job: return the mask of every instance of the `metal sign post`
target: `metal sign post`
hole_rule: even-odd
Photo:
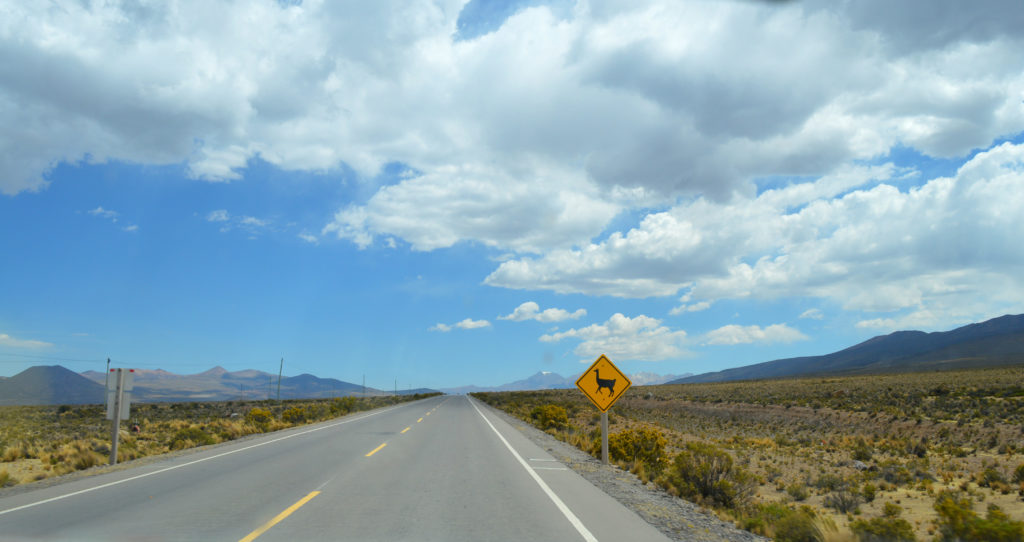
[[[130,392],[133,387],[134,368],[127,370],[118,368],[108,371],[107,402],[106,418],[112,420],[111,431],[111,447],[109,464],[114,466],[117,462],[120,420],[128,420],[130,412]]]
[[[608,464],[608,410],[624,393],[631,386],[631,382],[603,353],[579,378],[576,382],[577,387],[601,411],[602,459],[603,464]]]

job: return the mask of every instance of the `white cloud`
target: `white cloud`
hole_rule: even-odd
[[[820,309],[816,308],[812,308],[807,310],[800,314],[799,319],[807,319],[822,320],[824,317],[824,313]]]
[[[514,309],[512,313],[508,315],[498,317],[499,320],[509,320],[516,321],[535,320],[539,322],[548,323],[557,322],[569,319],[578,319],[586,315],[587,311],[581,308],[571,313],[565,309],[551,308],[540,311],[539,305],[535,302],[530,301],[523,303]]]
[[[590,361],[604,353],[615,360],[656,361],[681,358],[691,355],[684,349],[686,334],[683,330],[674,331],[662,325],[660,320],[642,315],[632,318],[616,313],[603,324],[594,324],[586,327],[547,334],[540,336],[541,342],[556,342],[566,339],[574,339],[582,341],[574,350],[575,355],[583,357],[582,361]]]
[[[101,206],[98,207],[87,212],[91,215],[111,220],[112,222],[116,222],[119,214],[115,211],[105,209]]]
[[[379,1],[364,5],[326,2],[281,3],[268,0],[214,5],[201,3],[165,4],[69,3],[56,10],[34,2],[12,3],[0,28],[0,123],[20,128],[0,135],[0,193],[43,189],[55,164],[118,160],[143,164],[188,164],[189,175],[208,180],[237,180],[254,156],[286,170],[326,171],[347,164],[364,179],[373,179],[388,162],[408,165],[399,184],[382,187],[364,203],[344,205],[324,230],[367,247],[378,237],[403,239],[415,250],[432,250],[468,240],[507,251],[539,253],[587,245],[623,209],[664,208],[684,197],[719,202],[753,194],[751,179],[774,175],[827,176],[854,160],[873,160],[900,144],[937,156],[962,156],[1022,127],[1020,49],[1024,49],[1019,6],[1011,1],[980,10],[968,3],[951,3],[925,18],[913,7],[875,3],[658,2],[582,3],[562,13],[543,5],[520,10],[492,32],[466,41],[455,40],[462,0],[421,3]],[[590,289],[631,294],[673,289],[610,271],[610,277],[594,277]],[[676,243],[697,242],[683,231]],[[890,12],[919,14],[890,19]]]
[[[727,325],[709,332],[705,336],[705,344],[712,345],[732,345],[754,343],[788,343],[808,339],[808,337],[799,331],[784,324],[774,324],[763,328],[756,325],[747,326]]]
[[[27,349],[39,349],[53,347],[52,343],[42,341],[26,339],[19,339],[11,336],[5,333],[0,333],[0,346],[5,347]]]
[[[122,227],[123,231],[128,232],[134,232],[138,231],[139,227],[136,225],[130,225],[123,228]]]
[[[922,310],[934,315],[938,326],[1013,311],[1024,302],[1024,287],[1017,278],[1024,263],[1024,244],[1020,243],[1019,211],[1024,205],[1024,146],[1006,143],[972,157],[952,178],[937,178],[911,188],[901,188],[908,172],[888,166],[849,168],[834,175],[720,203],[700,198],[648,216],[635,229],[577,249],[554,251],[540,258],[521,258],[503,263],[485,280],[489,285],[635,297],[670,295],[685,289],[684,301],[696,304],[724,299],[802,297],[828,298],[848,310],[875,312]]]
[[[314,235],[304,232],[298,234],[298,237],[304,241],[311,244],[319,244],[319,239]]]
[[[491,322],[484,320],[474,320],[467,318],[463,320],[451,325],[439,323],[428,329],[431,331],[448,332],[456,328],[465,330],[486,328],[491,326]]]
[[[220,209],[222,210],[216,210],[211,212],[207,215],[206,220],[212,222],[227,222],[230,218],[229,214],[226,210]]]
[[[240,219],[239,223],[244,226],[248,226],[254,228],[263,228],[269,225],[269,221],[250,216],[244,216]]]

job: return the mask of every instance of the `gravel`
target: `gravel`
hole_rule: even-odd
[[[725,541],[768,541],[764,537],[739,529],[732,524],[719,519],[711,512],[685,500],[670,495],[665,491],[652,484],[645,484],[636,476],[613,465],[604,465],[597,459],[577,448],[554,438],[550,435],[500,410],[487,406],[495,413],[533,442],[547,451],[554,457],[631,510],[671,539],[679,541],[716,542]]]

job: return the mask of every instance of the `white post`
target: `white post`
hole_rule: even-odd
[[[116,389],[114,395],[114,406],[112,419],[111,438],[112,442],[109,463],[111,465],[117,464],[117,457],[119,434],[120,417],[124,379],[124,371],[120,368],[116,370]]]
[[[608,450],[609,446],[608,441],[608,412],[601,412],[601,422],[602,444],[601,455],[602,463],[608,465]]]

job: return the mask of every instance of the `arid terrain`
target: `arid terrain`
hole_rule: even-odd
[[[705,506],[741,527],[782,540],[1020,540],[1024,533],[1024,368],[828,378],[818,378],[634,387],[611,409],[611,459],[644,479]],[[577,389],[479,394],[479,398],[591,453],[599,455],[599,413]]]
[[[203,445],[229,441],[245,436],[339,417],[350,413],[423,398],[428,395],[409,395],[305,400],[168,403],[143,403],[132,406],[130,420],[122,422],[118,450],[119,462]],[[105,419],[102,405],[61,405],[57,406],[0,406],[0,488],[34,481],[106,464],[109,458],[111,421]]]

